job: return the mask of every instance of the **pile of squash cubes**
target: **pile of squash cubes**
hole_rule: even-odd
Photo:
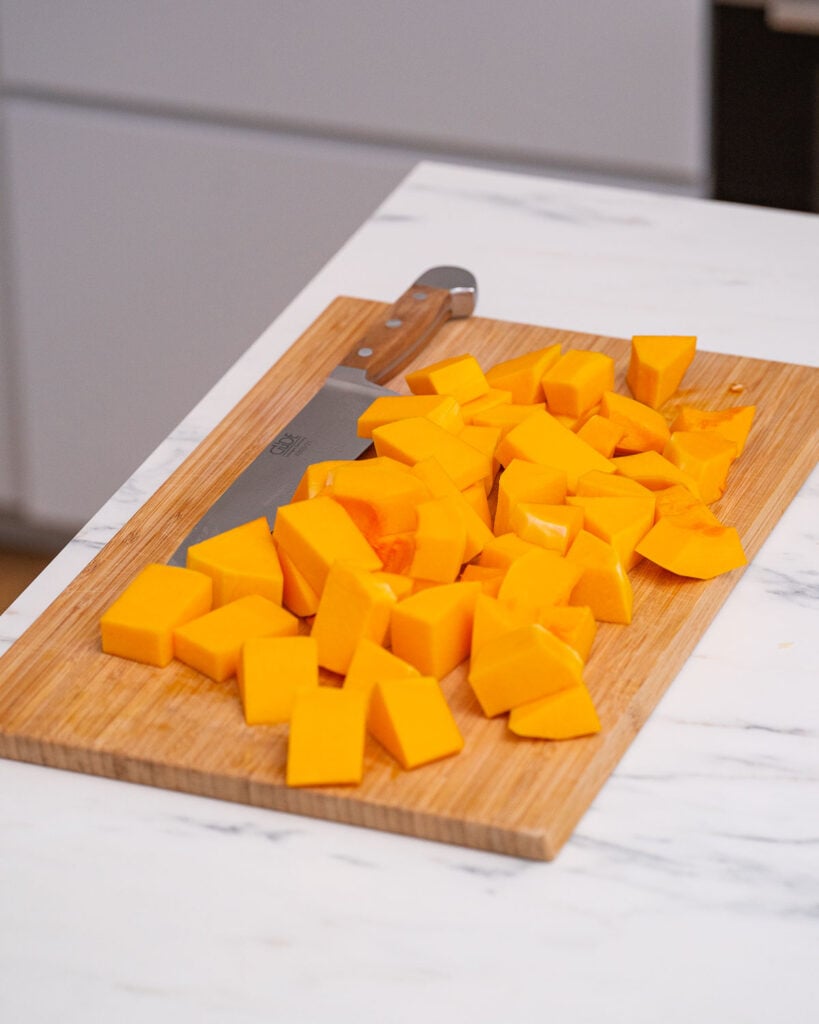
[[[630,571],[643,557],[680,576],[707,579],[746,564],[739,536],[708,508],[723,493],[730,468],[742,451],[754,413],[753,405],[710,411],[682,405],[670,427],[659,409],[675,392],[695,354],[696,338],[677,336],[633,337],[627,397],[614,391],[614,360],[601,352],[550,347],[502,362],[485,372],[470,354],[449,358],[406,375],[410,395],[378,397],[359,420],[359,436],[373,439],[374,457],[309,466],[291,502],[278,510],[272,534],[264,516],[188,548],[186,568],[149,564],[101,618],[102,647],[105,652],[163,667],[175,658],[220,682],[235,676],[247,725],[289,724],[286,778],[290,786],[360,783],[367,731],[407,770],[456,754],[464,741],[438,682],[468,658],[467,680],[485,716],[507,715],[509,730],[524,738],[562,740],[594,733],[601,727],[583,677],[598,622],[628,624],[633,616]]]

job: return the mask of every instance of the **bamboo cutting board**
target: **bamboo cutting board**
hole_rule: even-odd
[[[357,788],[289,789],[284,785],[287,727],[246,727],[234,679],[220,685],[176,662],[160,670],[101,654],[97,621],[103,611],[147,562],[166,560],[218,495],[304,404],[362,332],[388,308],[384,304],[344,297],[336,300],[0,660],[0,756],[537,859],[553,859],[739,579],[737,571],[708,582],[677,579],[644,562],[632,572],[636,611],[631,626],[601,625],[585,677],[603,723],[600,735],[558,743],[519,739],[507,731],[504,717],[486,721],[469,689],[463,665],[442,683],[466,742],[461,755],[403,773],[374,739],[367,739],[365,781]],[[714,508],[723,520],[737,527],[750,561],[817,461],[819,369],[699,352],[678,399],[707,407],[757,404],[757,416],[747,449],[732,471],[726,496]],[[411,368],[446,356],[470,351],[484,366],[555,342],[607,352],[617,360],[617,388],[624,393],[629,346],[625,340],[475,318],[450,322]]]

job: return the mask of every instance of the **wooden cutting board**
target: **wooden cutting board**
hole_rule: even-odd
[[[403,773],[375,740],[367,739],[365,781],[357,788],[289,789],[284,785],[287,727],[246,727],[234,679],[220,685],[176,662],[160,670],[101,654],[97,622],[102,612],[147,562],[166,560],[213,501],[305,402],[366,327],[386,311],[385,304],[344,297],[336,300],[0,660],[0,756],[537,859],[554,858],[740,577],[739,570],[709,582],[676,579],[645,562],[634,570],[635,616],[631,626],[601,625],[585,677],[603,722],[600,735],[559,743],[520,739],[508,732],[504,718],[484,719],[460,666],[442,684],[466,742],[461,755]],[[818,460],[819,369],[699,352],[678,399],[711,408],[756,403],[757,417],[747,449],[732,471],[728,491],[714,511],[737,528],[751,560]],[[449,322],[414,366],[462,352],[472,352],[484,366],[555,342],[607,352],[617,360],[617,388],[623,392],[629,347],[625,340],[475,318]]]

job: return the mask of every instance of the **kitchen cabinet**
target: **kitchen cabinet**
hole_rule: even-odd
[[[456,161],[699,194],[707,188],[707,7],[703,0],[624,0],[616,5],[565,4],[556,0],[517,0],[387,5],[370,0],[345,3],[179,0],[173,4],[109,0],[0,0],[0,115],[3,119],[0,248],[8,310],[0,348],[2,421],[9,443],[0,460],[0,508],[24,521],[73,531],[105,500],[420,159],[442,154]]]

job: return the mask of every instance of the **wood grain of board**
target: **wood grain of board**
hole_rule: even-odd
[[[601,625],[585,676],[603,724],[600,735],[557,743],[516,738],[506,729],[505,718],[484,719],[460,666],[442,684],[466,741],[461,755],[406,773],[372,739],[367,740],[365,778],[361,786],[291,790],[284,785],[287,727],[246,727],[233,680],[217,684],[177,662],[162,671],[101,654],[97,622],[102,612],[146,563],[166,560],[213,501],[307,401],[342,355],[388,307],[384,304],[341,296],[318,319],[0,660],[0,756],[536,859],[554,858],[740,578],[739,570],[708,582],[678,579],[644,562],[632,571],[636,612],[631,626]],[[714,508],[723,520],[736,526],[751,560],[818,460],[819,370],[795,365],[699,352],[680,392],[664,411],[670,416],[679,401],[713,408],[756,403],[757,417],[746,451],[733,469],[726,494]],[[471,351],[484,365],[554,343],[608,352],[617,361],[617,389],[628,393],[624,383],[629,347],[625,340],[473,317],[449,323],[409,369],[448,355]]]

